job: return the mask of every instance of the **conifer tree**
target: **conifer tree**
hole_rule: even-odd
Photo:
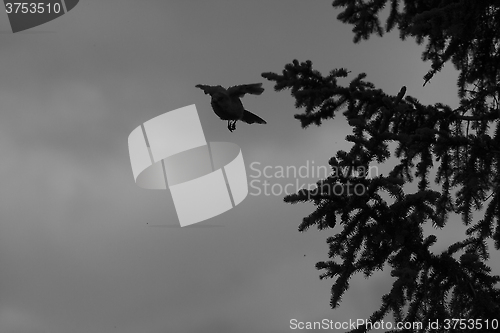
[[[330,261],[316,263],[316,268],[323,271],[319,278],[335,278],[331,296],[331,307],[337,309],[353,274],[362,272],[367,278],[388,264],[395,280],[390,291],[382,297],[380,308],[371,315],[370,322],[380,321],[392,313],[397,322],[422,322],[422,329],[399,330],[407,332],[498,332],[500,328],[500,277],[492,274],[486,262],[491,259],[497,261],[500,245],[500,0],[335,0],[332,6],[343,9],[337,19],[354,26],[354,42],[359,42],[375,33],[381,36],[397,26],[402,40],[409,36],[416,38],[417,43],[427,42],[422,58],[431,62],[430,70],[424,77],[424,86],[449,60],[460,73],[457,84],[461,107],[454,109],[441,103],[426,105],[407,94],[404,86],[396,97],[377,88],[361,73],[346,86],[338,84],[337,79],[350,74],[346,68],[334,69],[326,76],[313,69],[311,61],[300,62],[296,60],[286,65],[281,74],[266,72],[261,76],[275,83],[275,91],[290,89],[297,109],[303,108],[305,112],[294,115],[304,129],[312,124],[319,126],[342,110],[354,133],[345,138],[353,144],[349,152],[339,151],[329,161],[333,171],[329,177],[318,181],[316,189],[299,191],[284,198],[287,203],[312,202],[317,208],[298,225],[300,233],[315,225],[320,231],[341,224],[341,232],[327,239]],[[460,214],[467,229],[465,236],[440,253],[433,253],[429,248],[438,240],[434,234],[424,238],[422,225],[430,220],[435,228],[451,228],[459,221],[447,221],[450,213]],[[398,146],[392,153],[399,161],[389,174],[370,178],[356,176],[354,169],[368,170],[370,164],[387,162],[391,155],[389,148],[391,142]],[[331,191],[336,185],[344,188],[348,183],[363,186],[364,193]],[[383,29],[379,21],[379,13],[389,3],[391,12]],[[419,189],[414,193],[403,192],[403,186],[415,179]],[[494,240],[493,259],[486,243],[488,239]],[[475,222],[471,215],[481,211],[481,218]],[[429,179],[430,170],[437,170],[436,179]],[[440,327],[428,327],[428,323],[439,321]],[[365,332],[368,328],[363,326],[351,332]]]

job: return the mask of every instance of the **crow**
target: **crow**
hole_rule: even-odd
[[[203,90],[205,94],[209,94],[211,97],[211,105],[216,115],[222,120],[228,120],[228,128],[232,133],[236,128],[236,122],[239,120],[243,121],[249,124],[255,123],[266,124],[267,122],[258,116],[247,110],[245,110],[240,99],[242,97],[246,94],[260,95],[264,90],[262,87],[262,83],[257,83],[253,84],[248,84],[232,86],[227,89],[219,85],[213,86],[199,84],[194,86]]]

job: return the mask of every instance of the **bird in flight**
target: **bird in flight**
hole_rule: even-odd
[[[228,128],[232,133],[236,128],[236,122],[239,120],[251,124],[253,123],[266,124],[267,122],[258,116],[247,110],[245,110],[240,99],[242,97],[246,94],[260,95],[264,90],[262,87],[262,83],[257,83],[253,84],[248,84],[232,86],[227,89],[219,85],[215,86],[203,85],[199,84],[195,86],[203,90],[205,94],[209,94],[211,97],[211,106],[218,117],[222,120],[228,120]]]

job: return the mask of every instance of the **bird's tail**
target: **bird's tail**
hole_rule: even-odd
[[[241,119],[243,121],[249,124],[256,123],[263,124],[267,124],[267,122],[258,116],[247,110],[245,110]]]

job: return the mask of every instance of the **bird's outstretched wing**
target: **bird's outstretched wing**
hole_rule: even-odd
[[[404,96],[406,92],[406,86],[403,86],[398,94],[394,103],[396,106],[400,101],[401,103],[401,101]]]
[[[255,84],[250,84],[238,85],[230,87],[227,90],[230,96],[240,98],[247,94],[261,95],[264,90],[264,88],[262,88],[262,83],[253,83]]]
[[[214,93],[221,92],[225,92],[226,90],[226,89],[219,85],[217,86],[213,86],[198,84],[199,85],[194,86],[203,90],[205,94],[208,94],[212,96]]]
[[[241,119],[243,121],[249,124],[256,123],[263,124],[267,124],[267,122],[258,116],[247,110],[245,110]]]

